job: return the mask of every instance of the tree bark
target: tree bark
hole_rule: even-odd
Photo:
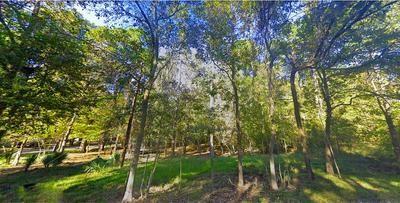
[[[268,120],[271,126],[271,136],[269,146],[269,153],[270,185],[272,190],[276,191],[279,189],[277,179],[275,166],[274,151],[276,136],[276,126],[274,117],[275,113],[274,91],[274,84],[273,77],[274,79],[273,64],[273,60],[271,60],[268,69],[268,88],[269,92],[268,93],[269,111]]]
[[[138,81],[137,89],[136,90],[133,100],[132,99],[131,110],[130,115],[128,121],[127,129],[125,133],[124,143],[123,146],[123,150],[121,156],[121,160],[120,167],[123,167],[127,151],[128,147],[128,144],[131,137],[132,128],[134,119],[134,115],[136,110],[136,106],[137,98],[139,91],[139,87],[140,81]]]
[[[87,146],[87,141],[88,140],[84,139],[81,141],[80,150],[82,153],[85,153],[87,149],[86,150]]]
[[[176,128],[175,131],[173,134],[171,142],[172,154],[172,155],[174,158],[176,154],[175,149],[176,151]]]
[[[148,179],[145,195],[146,198],[149,193],[153,177],[156,170],[158,160],[160,156],[159,143],[160,142],[157,142],[156,147],[156,154],[155,159],[153,165],[153,167]]]
[[[199,140],[197,138],[196,143],[197,143],[196,147],[197,149],[196,148],[197,153],[201,154],[201,145]]]
[[[142,199],[143,195],[143,188],[145,180],[146,173],[147,171],[147,167],[150,154],[151,153],[148,153],[146,158],[145,165],[142,176],[142,180],[140,186],[140,196]]]
[[[332,113],[331,95],[330,94],[328,83],[325,71],[321,70],[318,74],[321,81],[321,90],[325,104],[325,130],[324,135],[325,133],[324,139],[325,149],[324,147],[325,161],[325,168],[327,173],[332,175],[335,174],[334,167],[334,162],[337,162],[334,160],[334,156],[330,140],[331,136]],[[339,170],[338,173],[339,175]]]
[[[147,120],[149,98],[150,94],[150,90],[149,89],[145,89],[143,97],[142,105],[141,110],[142,115],[141,118],[140,127],[137,135],[135,144],[132,146],[134,146],[134,150],[133,157],[130,167],[130,169],[126,186],[126,188],[122,202],[130,202],[133,200],[134,186],[134,181],[136,173],[137,166],[139,158],[140,150],[141,145],[144,139],[146,122]]]
[[[215,155],[214,144],[214,137],[213,132],[212,134],[209,130],[209,141],[210,155],[209,153],[210,161],[210,175],[212,184],[212,188],[214,185],[214,159]]]
[[[76,113],[74,113],[69,124],[68,125],[67,131],[66,132],[63,138],[63,140],[60,147],[59,151],[62,152],[64,152],[66,144],[67,141],[71,132],[72,132],[72,128],[76,118]]]
[[[298,129],[298,133],[301,139],[301,144],[304,161],[306,168],[307,173],[309,178],[314,181],[314,175],[311,164],[311,161],[309,157],[308,141],[308,137],[303,127],[301,117],[300,108],[300,104],[298,100],[297,90],[296,89],[295,82],[295,78],[297,71],[293,66],[290,76],[290,85],[293,103],[296,123]]]
[[[58,140],[57,141],[54,146],[52,150],[52,152],[56,152],[58,150],[60,142],[62,141]]]
[[[232,77],[231,81],[233,90],[234,101],[235,119],[236,128],[237,134],[237,145],[238,155],[237,153],[238,159],[238,181],[237,186],[238,184],[238,189],[240,189],[244,186],[243,167],[243,154],[244,154],[242,141],[243,143],[243,137],[241,129],[240,119],[239,98],[238,91],[236,83],[236,72],[232,70]]]
[[[390,135],[395,157],[398,163],[400,163],[400,137],[395,125],[394,124],[390,109],[389,107],[385,106],[385,101],[383,101],[377,96],[376,95],[376,99],[381,110],[384,115],[385,119],[389,132]]]
[[[115,139],[115,141],[113,149],[112,154],[115,154],[117,151],[118,147],[119,135],[117,135]]]
[[[187,148],[186,150],[187,144],[186,139],[183,135],[182,139],[183,141],[182,140],[183,144],[183,154],[186,155],[186,152]]]
[[[398,132],[393,122],[393,120],[391,115],[388,111],[387,113],[384,113],[386,123],[387,123],[388,128],[392,143],[395,156],[398,163],[400,163],[400,137]]]
[[[104,138],[104,134],[102,137],[101,136],[98,142],[98,151],[99,155],[103,152],[105,144]]]
[[[29,138],[25,138],[23,142],[21,143],[20,148],[18,151],[12,164],[13,166],[17,166],[19,162],[21,156],[25,145],[28,139]]]

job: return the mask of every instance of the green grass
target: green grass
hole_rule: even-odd
[[[339,155],[339,163],[342,169],[343,179],[323,173],[323,161],[319,159],[313,159],[313,165],[316,175],[316,181],[308,181],[304,173],[294,170],[292,174],[299,182],[295,190],[282,190],[278,192],[267,192],[263,189],[248,201],[262,201],[266,199],[274,201],[335,202],[363,200],[373,201],[384,200],[396,201],[400,199],[400,181],[399,170],[390,165],[390,160],[377,160],[351,154]],[[43,169],[37,169],[27,173],[21,172],[14,174],[0,177],[0,202],[81,202],[85,201],[100,202],[120,201],[122,197],[126,178],[128,170],[127,166],[121,169],[117,168],[108,168],[104,171],[88,174],[84,173],[84,165],[65,166]],[[165,188],[162,192],[151,197],[161,200],[179,198],[191,201],[199,200],[211,192],[209,176],[210,165],[207,157],[183,157],[182,162],[182,179],[179,179],[180,158],[175,158],[160,160],[152,185]],[[216,180],[218,186],[229,185],[229,178],[233,183],[236,176],[236,157],[218,157],[215,161]],[[244,157],[245,176],[256,175],[262,178],[264,167],[263,161],[265,157],[261,155],[249,155]],[[281,169],[289,168],[289,164],[294,168],[302,168],[301,155],[296,154],[278,156]],[[140,184],[144,167],[142,164],[139,169],[136,186]],[[32,189],[24,189],[23,184],[37,183]]]

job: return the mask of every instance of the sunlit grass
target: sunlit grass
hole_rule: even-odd
[[[117,167],[112,167],[96,173],[84,173],[84,166],[70,166],[36,170],[26,173],[19,173],[2,177],[0,181],[0,187],[4,188],[6,184],[10,185],[9,190],[0,192],[0,201],[49,202],[57,202],[62,201],[71,202],[94,201],[116,201],[120,199],[124,189],[124,185],[128,170],[128,165],[121,169]],[[375,173],[368,169],[368,164],[362,157],[354,156],[351,158],[341,159],[340,164],[344,172],[342,178],[324,173],[322,160],[318,159],[313,160],[316,177],[315,181],[308,181],[304,173],[292,174],[300,180],[295,190],[282,190],[278,192],[269,192],[259,197],[259,201],[293,201],[332,202],[364,200],[391,200],[400,199],[400,178],[396,173],[384,172]],[[192,200],[200,199],[209,182],[210,163],[207,157],[177,157],[168,159],[160,160],[154,178],[153,185],[162,188],[167,188],[167,192],[176,189],[179,184],[184,192]],[[215,161],[215,172],[219,175],[228,175],[228,177],[235,177],[237,164],[236,157],[218,157]],[[244,158],[245,173],[250,174],[263,174],[265,155],[249,155]],[[282,169],[289,167],[302,167],[301,154],[288,154],[278,157],[277,161]],[[139,168],[136,184],[137,189],[142,179],[144,163]],[[28,183],[36,183],[32,190],[27,190],[22,186]],[[151,170],[152,162],[147,165],[147,173]],[[180,178],[180,164],[182,160],[182,173]]]

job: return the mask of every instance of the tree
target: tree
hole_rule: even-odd
[[[139,130],[137,134],[134,149],[133,157],[127,182],[126,190],[122,202],[129,202],[133,200],[133,186],[140,150],[144,137],[151,91],[160,69],[168,63],[169,58],[163,63],[164,57],[160,55],[160,51],[161,47],[174,44],[175,47],[178,42],[179,38],[177,38],[178,30],[178,25],[176,20],[174,20],[176,16],[184,7],[180,2],[139,2],[116,2],[107,7],[104,7],[97,12],[101,15],[109,16],[112,19],[124,18],[128,22],[141,28],[143,31],[149,51],[149,67],[143,73],[144,84],[143,85],[143,97],[141,105],[141,117]],[[174,50],[173,46],[169,46],[168,50]]]
[[[241,125],[240,106],[238,84],[238,78],[241,70],[250,69],[252,65],[251,62],[255,57],[254,53],[255,49],[253,43],[248,40],[241,40],[242,36],[240,32],[242,28],[240,22],[241,18],[240,13],[246,9],[246,3],[233,3],[207,2],[205,6],[206,13],[205,16],[208,28],[205,34],[207,50],[207,53],[214,66],[227,77],[231,86],[232,90],[235,123],[237,140],[238,158],[238,189],[240,190],[244,186],[243,167],[244,139]]]

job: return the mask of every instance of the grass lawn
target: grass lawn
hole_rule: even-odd
[[[261,155],[247,155],[244,160],[245,170],[245,175],[249,188],[244,194],[237,195],[233,185],[236,181],[236,157],[218,157],[215,161],[215,170],[216,174],[212,183],[209,177],[210,165],[207,157],[194,156],[182,157],[182,175],[180,180],[180,158],[173,158],[160,160],[154,179],[150,199],[161,201],[232,201],[245,200],[254,202],[277,201],[325,202],[360,201],[376,201],[383,200],[400,201],[400,176],[399,169],[392,165],[390,160],[380,160],[349,154],[339,156],[339,162],[342,172],[342,180],[335,176],[328,175],[323,172],[323,160],[313,159],[313,165],[316,175],[316,181],[307,180],[304,173],[296,169],[302,167],[302,157],[298,154],[279,155],[278,159],[282,172],[287,171],[291,179],[291,187],[275,192],[265,190],[263,173],[264,169],[263,161],[265,157]],[[21,172],[0,176],[0,202],[81,202],[85,201],[98,202],[119,202],[123,196],[124,184],[127,175],[128,165],[121,169],[116,167],[108,168],[101,172],[89,173],[84,172],[84,164],[77,165],[35,169],[27,173]],[[136,185],[140,185],[145,164],[141,164],[139,170]],[[26,189],[25,184],[35,184]],[[151,163],[146,170],[150,171]]]

